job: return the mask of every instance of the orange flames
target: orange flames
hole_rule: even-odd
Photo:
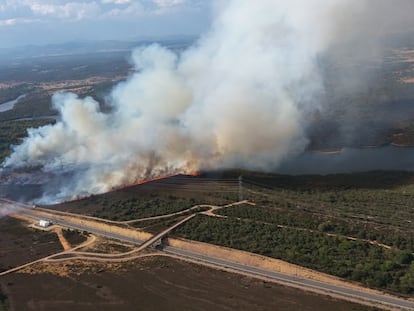
[[[148,183],[173,177],[180,175],[178,174],[169,174],[171,175],[166,175],[143,180],[135,182],[135,183],[128,185],[117,187],[108,192],[110,192],[123,189],[132,187]]]
[[[201,172],[199,171],[193,171],[195,172],[191,172],[187,174],[187,175],[195,177],[199,177],[201,174]]]
[[[175,173],[177,174],[173,174],[156,177],[149,179],[141,180],[136,182],[132,184],[115,187],[108,191],[106,192],[108,193],[113,192],[124,189],[130,188],[136,186],[141,185],[152,182],[161,180],[178,176],[179,174]],[[90,196],[80,196],[78,197],[70,200],[64,201],[64,203],[68,203],[75,202],[85,199]],[[196,177],[200,175],[200,172],[196,171],[189,173],[185,175],[190,176]]]

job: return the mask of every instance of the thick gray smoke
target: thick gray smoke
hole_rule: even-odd
[[[320,108],[318,98],[324,93],[323,80],[319,72],[318,57],[341,41],[339,37],[350,42],[362,37],[379,35],[376,20],[383,18],[388,31],[399,21],[397,28],[404,24],[412,1],[304,0],[222,0],[215,3],[215,15],[211,29],[191,48],[179,55],[157,45],[137,49],[132,55],[137,72],[113,90],[110,102],[113,108],[110,114],[100,111],[98,102],[91,98],[82,99],[73,94],[59,93],[53,97],[53,106],[61,113],[61,120],[57,124],[29,130],[29,135],[3,164],[9,167],[28,167],[39,166],[49,172],[64,172],[68,178],[53,195],[53,200],[61,200],[87,194],[98,193],[151,177],[179,172],[188,173],[201,169],[231,167],[260,169],[273,168],[289,155],[300,153],[308,144],[305,131],[308,125],[307,116]],[[399,2],[402,14],[397,17],[389,10]],[[391,18],[381,17],[385,11]]]

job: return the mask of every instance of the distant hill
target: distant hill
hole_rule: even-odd
[[[145,38],[129,41],[106,40],[104,41],[87,41],[69,42],[57,44],[41,45],[30,45],[14,48],[0,49],[0,64],[8,61],[30,58],[36,58],[56,56],[74,55],[100,53],[117,52],[128,52],[138,46],[158,43],[164,46],[174,49],[180,49],[188,46],[196,40],[196,37],[192,36],[169,36],[171,37],[155,38]]]

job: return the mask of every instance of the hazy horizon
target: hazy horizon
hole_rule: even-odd
[[[21,0],[11,1],[7,0],[0,4],[0,48],[14,48],[29,45],[44,45],[83,41],[104,41],[109,40],[132,41],[153,37],[158,38],[179,35],[198,35],[204,32],[210,24],[211,6],[211,1],[187,0],[74,0],[69,1],[53,0]]]

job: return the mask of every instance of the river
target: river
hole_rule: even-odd
[[[24,95],[21,95],[15,99],[4,103],[2,104],[0,104],[0,112],[3,112],[8,111],[13,109],[16,103],[25,97],[26,97],[26,94],[22,94]]]

